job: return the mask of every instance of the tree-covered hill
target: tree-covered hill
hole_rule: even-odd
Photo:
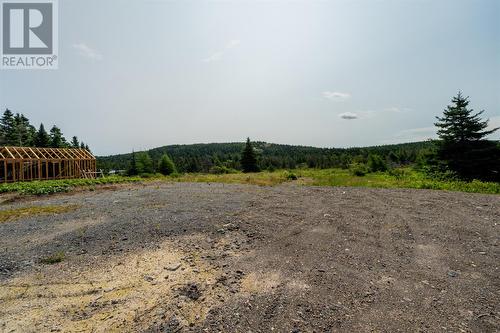
[[[393,163],[402,165],[412,163],[416,161],[420,153],[431,147],[432,142],[420,142],[358,148],[322,148],[277,144],[262,142],[253,142],[256,152],[260,169],[272,169],[306,167],[318,168],[347,167],[353,163],[362,163],[366,162],[370,154],[376,154]],[[236,143],[212,143],[206,144],[172,145],[155,148],[147,151],[156,166],[162,155],[167,154],[172,158],[179,172],[208,172],[215,166],[224,166],[228,168],[240,169],[240,159],[244,146],[244,142]],[[98,167],[105,170],[124,170],[128,168],[131,160],[131,153],[117,155],[98,157]]]

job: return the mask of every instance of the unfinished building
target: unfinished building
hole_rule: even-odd
[[[40,180],[68,179],[77,178],[95,178],[97,174],[96,169],[96,159],[87,149],[73,148],[48,148],[26,147],[5,147],[0,147],[0,182],[10,182]]]

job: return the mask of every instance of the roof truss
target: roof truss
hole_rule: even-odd
[[[11,159],[30,160],[65,160],[69,159],[80,160],[95,160],[95,156],[86,149],[78,148],[52,148],[30,147],[23,147],[1,146],[0,149],[0,159],[6,159],[13,160]]]

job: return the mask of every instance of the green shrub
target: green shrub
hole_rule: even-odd
[[[395,169],[390,169],[388,172],[389,175],[394,177],[398,180],[404,179],[405,178],[407,174],[405,170],[401,168],[397,168]]]
[[[388,168],[386,163],[384,159],[383,158],[376,154],[370,154],[367,162],[368,168],[370,172],[379,172],[387,171]]]
[[[211,168],[210,169],[209,173],[212,174],[230,174],[237,173],[238,171],[234,169],[226,167],[227,166],[217,165],[219,166],[214,166]]]
[[[169,175],[176,172],[176,167],[172,160],[171,159],[167,154],[164,154],[161,158],[158,165],[158,170],[161,174],[165,175]]]
[[[351,173],[355,176],[362,177],[364,176],[369,172],[364,164],[352,164],[350,168]]]
[[[61,262],[65,259],[65,253],[61,251],[41,259],[40,262],[44,264],[53,264]]]

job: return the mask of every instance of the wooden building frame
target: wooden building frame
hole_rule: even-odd
[[[97,174],[96,169],[96,158],[88,150],[79,148],[49,148],[27,147],[8,147],[4,146],[0,148],[0,182],[10,182],[40,180],[68,179],[77,178],[95,178]]]

